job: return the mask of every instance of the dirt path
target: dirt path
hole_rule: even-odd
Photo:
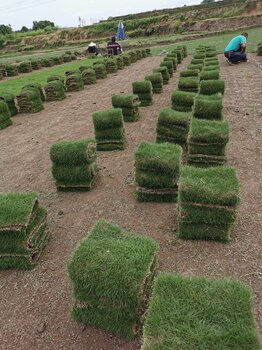
[[[143,80],[145,75],[158,65],[162,58],[155,57],[142,60],[98,83],[94,86],[86,87],[83,92],[71,93],[65,101],[45,104],[45,110],[34,115],[20,115],[13,118],[14,125],[1,131],[0,138],[1,155],[0,192],[13,191],[36,191],[40,193],[40,200],[48,209],[48,218],[52,239],[46,248],[36,268],[31,271],[0,271],[0,348],[5,350],[18,349],[41,349],[136,350],[140,348],[140,338],[130,343],[92,327],[86,327],[70,320],[71,289],[66,270],[66,263],[73,248],[87,233],[96,220],[100,218],[107,219],[129,230],[155,238],[160,242],[159,259],[161,269],[180,272],[186,275],[203,275],[213,277],[230,276],[240,278],[252,287],[255,298],[255,315],[261,330],[262,328],[261,289],[261,238],[259,227],[261,230],[259,176],[259,159],[261,148],[261,127],[259,123],[262,113],[261,92],[261,71],[254,65],[250,64],[233,67],[226,67],[223,60],[221,70],[222,76],[227,82],[227,90],[225,100],[225,115],[231,124],[231,134],[228,155],[229,164],[236,167],[242,184],[242,200],[239,210],[239,215],[231,243],[226,245],[212,242],[198,242],[182,241],[175,238],[174,231],[176,216],[176,206],[172,204],[148,203],[136,203],[134,195],[133,172],[134,168],[133,155],[135,149],[142,140],[154,141],[156,121],[160,108],[170,105],[171,91],[176,88],[178,73],[174,75],[162,94],[154,96],[154,106],[141,108],[141,118],[137,123],[125,123],[128,145],[126,150],[118,152],[99,152],[98,161],[100,169],[100,179],[91,193],[57,193],[53,183],[50,168],[49,149],[52,143],[64,139],[77,139],[93,135],[91,115],[93,111],[111,107],[111,94],[122,92],[131,92],[131,83],[135,80]],[[186,58],[179,70],[188,65],[190,58]]]

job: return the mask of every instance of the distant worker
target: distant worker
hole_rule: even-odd
[[[225,49],[224,52],[228,64],[231,65],[235,64],[239,62],[247,62],[246,47],[247,40],[248,36],[248,32],[245,32],[238,36],[237,36],[231,40]]]
[[[88,45],[87,52],[89,53],[93,53],[97,55],[98,55],[99,51],[97,46],[96,43],[92,42]]]
[[[112,41],[107,44],[107,48],[108,52],[112,50],[112,54],[115,55],[121,54],[122,52],[122,48],[120,44],[116,42],[116,39],[114,35],[111,39],[111,40]]]

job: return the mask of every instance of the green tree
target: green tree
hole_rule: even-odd
[[[43,29],[47,27],[55,27],[55,26],[54,22],[51,22],[47,20],[43,20],[39,21],[33,21],[33,25],[32,29],[34,30]]]
[[[215,0],[204,0],[200,3],[203,4],[210,4],[215,2]]]
[[[6,25],[2,24],[0,26],[0,34],[4,35],[9,34],[13,33],[12,32],[12,29],[10,25]]]
[[[29,30],[26,26],[22,26],[21,30],[19,31],[22,32],[28,32]]]

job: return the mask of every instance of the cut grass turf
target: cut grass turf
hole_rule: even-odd
[[[140,104],[139,98],[138,95],[130,94],[121,94],[117,95],[113,95],[112,98],[112,104],[114,108],[121,108],[125,122],[133,122],[138,120],[139,116],[139,112],[138,108]]]
[[[8,107],[7,103],[3,100],[0,99],[0,130],[5,128],[9,126],[10,125],[12,125],[11,114]]]
[[[91,325],[97,326],[114,333],[120,336],[132,339],[138,331],[142,321],[141,317],[144,313],[151,288],[151,284],[155,273],[156,263],[156,252],[157,246],[156,242],[151,239],[128,232],[115,225],[103,220],[101,220],[96,223],[91,232],[87,237],[82,240],[71,256],[68,263],[68,270],[70,278],[73,284],[73,296],[74,302],[72,312],[72,317],[76,320]]]
[[[225,279],[215,280],[211,280],[200,277],[184,277],[168,273],[160,273],[154,281],[153,292],[150,302],[149,308],[146,314],[145,322],[143,332],[143,344],[141,350],[257,350],[261,350],[261,345],[255,327],[254,317],[252,311],[252,300],[251,293],[247,286],[236,280]]]
[[[200,94],[205,95],[211,95],[215,94],[220,93],[223,95],[224,95],[225,87],[225,81],[223,80],[202,80],[200,83]]]
[[[190,77],[180,77],[179,81],[178,82],[178,89],[181,91],[191,92],[195,92],[197,93],[199,89],[199,78],[194,76],[192,78],[192,76]]]
[[[197,95],[196,93],[192,92],[187,92],[178,90],[174,90],[176,91],[173,91],[171,96],[172,106],[173,109],[178,111],[185,112],[191,112],[194,104],[194,100]]]
[[[200,95],[196,96],[194,100],[193,115],[194,117],[202,119],[217,120],[222,120],[223,118],[223,100],[221,95],[217,94],[218,95]]]

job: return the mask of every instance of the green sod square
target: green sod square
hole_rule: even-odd
[[[193,116],[196,118],[214,120],[222,120],[223,118],[223,100],[221,96],[222,95],[216,94],[218,95],[199,95],[195,97],[193,111]]]
[[[151,239],[128,232],[115,225],[103,220],[99,220],[95,225],[89,235],[81,241],[72,254],[68,263],[68,272],[73,285],[73,306],[72,315],[75,320],[80,321],[86,324],[97,326],[123,337],[129,338],[133,338],[139,329],[142,321],[142,316],[145,310],[151,288],[152,280],[155,274],[156,266],[156,252],[157,246],[156,242]]]
[[[194,100],[197,95],[197,94],[193,92],[189,92],[177,90],[173,91],[171,96],[172,108],[177,111],[186,112],[191,112],[194,104]]]
[[[252,300],[249,288],[241,282],[232,279],[225,279],[211,280],[201,277],[185,277],[169,273],[161,272],[155,279],[153,288],[153,292],[150,302],[149,308],[146,314],[145,323],[143,329],[143,344],[141,350],[261,350],[259,338],[256,332],[254,317],[252,311]]]

